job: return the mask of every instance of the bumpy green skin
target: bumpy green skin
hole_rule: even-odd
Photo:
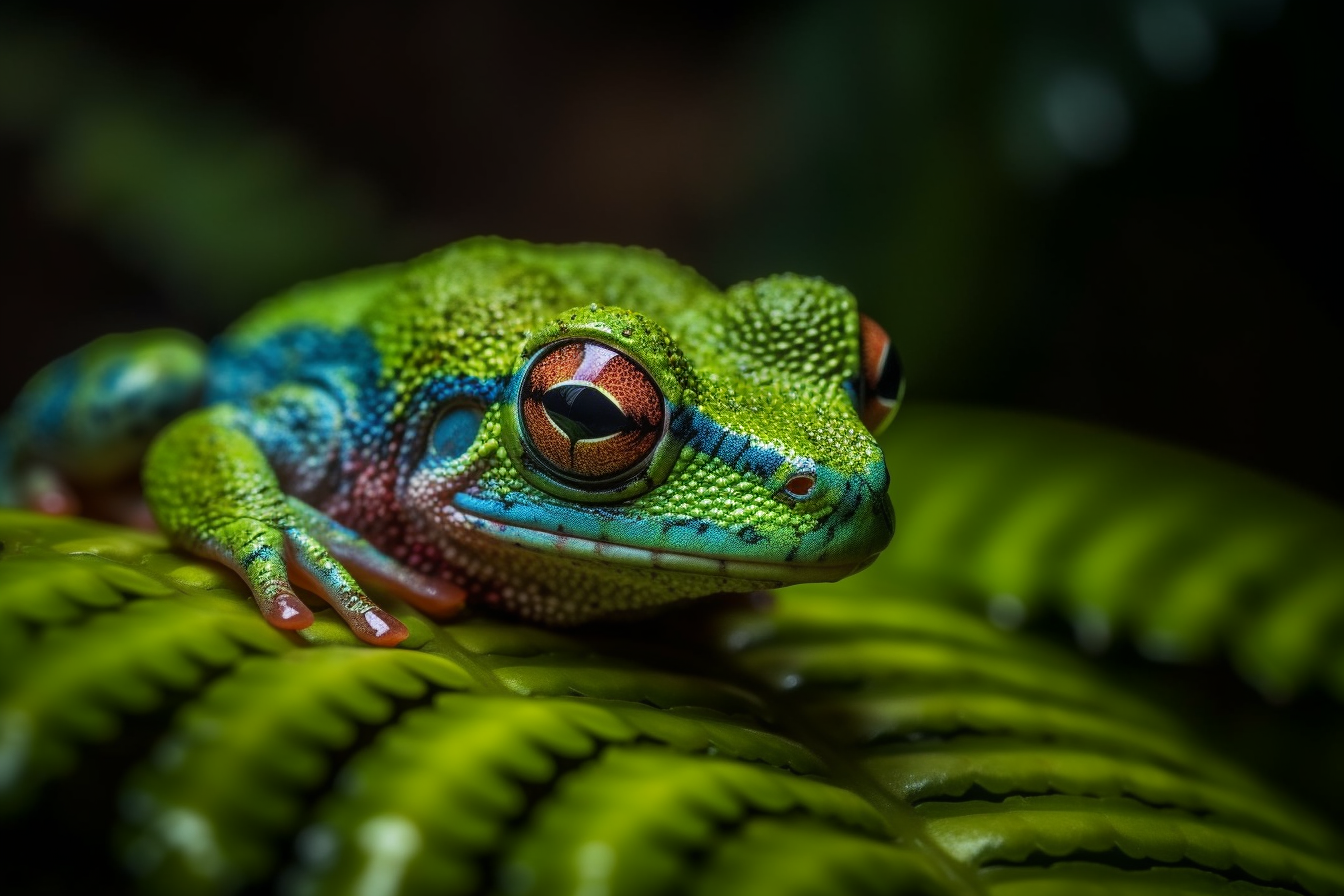
[[[467,595],[544,623],[569,624],[694,596],[843,577],[866,564],[891,539],[892,521],[882,454],[854,410],[860,370],[859,314],[848,291],[817,279],[782,275],[718,291],[698,275],[654,252],[597,245],[544,246],[476,238],[413,260],[298,287],[257,307],[215,343],[204,371],[204,405],[171,423],[151,447],[142,472],[146,498],[159,525],[180,546],[230,564],[248,580],[263,611],[276,626],[298,628],[311,619],[290,583],[314,587],[371,643],[394,643],[404,629],[368,601],[356,580],[391,588],[429,612],[447,614]],[[667,427],[647,466],[618,482],[564,482],[536,458],[518,411],[525,366],[544,347],[575,338],[601,343],[635,360],[664,394]],[[53,411],[43,420],[14,417],[8,426],[16,470],[37,432],[54,432],[63,416]],[[800,500],[783,487],[800,473],[816,480],[810,495]]]

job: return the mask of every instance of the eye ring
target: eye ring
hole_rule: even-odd
[[[594,499],[615,497],[613,491],[626,491],[647,471],[665,440],[670,412],[665,394],[653,376],[625,351],[595,339],[581,338],[553,342],[538,349],[520,371],[513,417],[523,455],[540,479],[527,477],[548,491],[579,492]]]
[[[865,426],[874,436],[880,434],[892,421],[903,399],[905,388],[903,365],[894,345],[883,327],[868,315],[860,313],[860,355],[861,367],[856,385],[856,407]]]

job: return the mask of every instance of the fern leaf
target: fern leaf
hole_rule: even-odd
[[[847,790],[765,767],[714,758],[683,755],[656,748],[610,748],[595,762],[574,771],[559,783],[553,796],[542,804],[504,859],[501,888],[508,893],[584,892],[584,887],[614,894],[677,893],[684,887],[687,856],[710,848],[729,829],[757,813],[779,815],[798,810],[882,842],[886,836],[886,823],[871,805]]]
[[[805,775],[822,775],[826,769],[820,759],[800,744],[775,732],[750,725],[741,717],[732,717],[702,709],[680,707],[663,710],[639,704],[608,701],[585,700],[588,705],[600,705],[631,726],[643,738],[667,744],[683,752],[704,752],[764,763]]]
[[[52,626],[70,626],[85,620],[89,614],[119,607],[126,598],[160,597],[216,591],[246,596],[234,574],[220,566],[185,560],[159,536],[87,521],[31,514],[0,508],[0,599],[0,618],[13,619],[23,626],[0,625],[0,683],[26,666],[21,653],[40,631]],[[57,558],[68,558],[71,562],[52,562]]]
[[[352,890],[361,891],[362,881],[384,880],[384,891],[463,893],[476,891],[483,875],[477,859],[498,842],[508,822],[527,807],[527,788],[546,784],[556,775],[562,763],[590,756],[604,743],[633,741],[638,731],[609,712],[582,702],[457,695],[442,695],[428,708],[413,711],[350,763],[333,794],[319,810],[316,823],[303,833],[304,869],[294,878],[297,892],[327,893],[339,890],[341,881],[353,881]],[[387,842],[394,832],[401,846]]]
[[[957,863],[1034,867],[1045,858],[1080,859],[1101,852],[1156,863],[1182,862],[1220,873],[1224,885],[1243,877],[1260,886],[1293,886],[1316,894],[1344,888],[1339,838],[1223,760],[1193,745],[1176,722],[1122,699],[1085,667],[1033,639],[1009,634],[951,607],[932,608],[906,590],[873,609],[873,596],[823,594],[803,587],[782,593],[770,622],[748,617],[749,637],[739,637],[732,621],[720,633],[721,643],[735,651],[739,666],[772,687],[803,721],[856,763],[859,776],[915,810],[925,824],[915,826]],[[1068,684],[1036,684],[1027,672],[1068,677]],[[899,606],[912,611],[904,621],[884,617]],[[844,650],[857,642],[852,669],[845,668]],[[880,620],[875,627],[855,625],[870,612]],[[946,623],[957,616],[961,624],[954,633]]]
[[[1338,847],[1338,841],[1328,829],[1286,806],[1263,788],[1245,780],[1235,787],[1214,783],[1151,761],[1051,742],[1026,742],[1009,738],[975,735],[951,738],[932,746],[916,743],[890,745],[873,754],[864,765],[872,775],[907,802],[916,803],[941,798],[958,798],[975,789],[999,795],[1064,793],[1094,796],[1131,796],[1141,802],[1159,807],[1182,806],[1198,814],[1224,815],[1249,828],[1261,830],[1290,844],[1302,839],[1325,851]]]
[[[187,691],[200,685],[208,667],[223,667],[237,662],[247,650],[278,651],[290,647],[287,641],[253,614],[224,610],[222,601],[208,610],[183,601],[147,600],[128,604],[119,612],[102,615],[75,629],[54,629],[24,656],[22,675],[13,677],[0,695],[0,808],[22,802],[46,779],[70,770],[78,743],[106,740],[116,735],[121,715],[146,712],[160,704],[168,690]]]
[[[167,893],[229,891],[246,881],[259,879],[276,864],[276,838],[296,825],[305,797],[323,782],[336,752],[350,747],[360,727],[388,725],[397,701],[418,700],[431,688],[470,689],[472,679],[452,662],[433,654],[337,647],[245,659],[231,675],[212,685],[179,716],[150,761],[133,774],[122,800],[123,812],[135,820],[124,853],[149,890]]]
[[[649,669],[635,664],[589,657],[546,656],[525,664],[510,657],[510,663],[492,670],[503,684],[520,694],[528,696],[557,696],[576,695],[631,702],[643,702],[661,708],[684,706],[704,707],[722,712],[761,717],[767,712],[755,695],[729,684],[693,676]]]
[[[715,847],[686,891],[701,896],[733,896],[754,892],[793,896],[884,896],[895,893],[924,896],[948,892],[936,869],[919,850],[895,847],[849,830],[828,825],[812,819],[763,815],[751,818],[733,835]]]
[[[61,828],[29,827],[72,766],[121,776],[108,742],[130,716],[162,735],[121,784],[122,852],[142,892],[223,892],[281,882],[293,893],[592,892],[994,894],[1055,893],[1344,894],[1344,849],[1338,835],[1190,736],[1182,724],[1108,681],[1077,657],[1023,633],[996,629],[959,599],[985,584],[902,567],[881,578],[783,591],[772,612],[723,612],[712,618],[709,637],[661,626],[557,634],[513,622],[479,619],[439,626],[407,614],[412,636],[395,652],[361,647],[325,613],[300,637],[272,631],[256,614],[238,584],[213,565],[180,558],[157,540],[66,521],[52,526],[20,514],[0,518],[0,615],[22,621],[20,649],[0,662],[0,778],[7,783],[8,842],[42,841]]]
[[[751,652],[751,671],[776,685],[793,688],[802,680],[814,687],[859,688],[891,697],[941,691],[956,686],[963,692],[975,687],[985,692],[1084,708],[1105,704],[1108,716],[1146,727],[1160,727],[1169,721],[1148,705],[1115,687],[1101,686],[1081,673],[1080,665],[1062,660],[1051,651],[1007,655],[988,650],[968,651],[957,646],[919,641],[902,641],[900,651],[892,651],[891,640],[859,634],[840,642],[806,646],[790,645]]]
[[[452,626],[452,643],[474,656],[493,658],[498,665],[505,665],[504,658],[531,658],[545,654],[575,656],[592,655],[592,648],[582,640],[559,631],[522,628],[510,622],[492,619],[471,619]]]
[[[17,655],[32,638],[32,630],[48,626],[74,622],[89,612],[117,607],[124,601],[124,595],[98,574],[97,564],[52,564],[41,558],[8,559],[0,567],[0,613],[12,622],[0,627],[0,680],[15,672]]]
[[[928,833],[956,859],[978,865],[994,862],[1020,863],[1035,854],[1056,856],[1116,850],[1131,858],[1163,863],[1190,862],[1211,870],[1239,870],[1271,885],[1301,886],[1313,893],[1332,893],[1344,890],[1344,871],[1331,859],[1242,829],[1195,816],[1181,809],[1158,809],[1127,799],[1054,795],[1030,797],[1012,796],[1000,802],[975,801],[924,803],[919,811],[928,821]]]
[[[1000,413],[917,406],[899,420],[884,443],[893,476],[892,494],[899,522],[896,541],[872,569],[841,587],[861,591],[901,577],[960,584],[984,603],[995,597],[1034,613],[1058,597],[1085,647],[1102,648],[1119,630],[1132,632],[1142,650],[1156,659],[1197,660],[1224,648],[1256,686],[1274,695],[1286,695],[1313,680],[1326,680],[1344,697],[1344,677],[1334,672],[1344,619],[1344,512],[1257,475],[1186,452],[1069,423]]]
[[[1220,875],[1191,868],[1153,868],[1145,870],[1127,871],[1111,866],[1085,862],[1059,862],[1031,867],[1015,867],[999,866],[983,869],[981,878],[991,896],[1285,896],[1296,891],[1261,886],[1242,881],[1231,884]]]

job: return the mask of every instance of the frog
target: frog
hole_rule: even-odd
[[[890,338],[845,288],[816,277],[782,273],[718,289],[694,270],[654,250],[591,243],[543,244],[479,236],[404,261],[303,283],[259,303],[209,344],[177,329],[106,335],[43,369],[23,388],[0,426],[0,501],[53,513],[75,512],[87,499],[137,476],[144,509],[173,546],[233,569],[270,626],[298,633],[327,606],[368,645],[394,646],[408,637],[408,626],[369,595],[400,601],[433,620],[449,621],[468,604],[555,628],[632,617],[705,596],[841,579],[869,565],[894,535],[888,471],[876,436],[889,424],[904,395],[904,374]]]

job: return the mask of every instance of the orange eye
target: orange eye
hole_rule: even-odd
[[[647,461],[663,436],[665,419],[664,398],[654,380],[634,361],[615,349],[594,341],[576,340],[547,347],[536,355],[526,370],[519,398],[519,416],[525,442],[539,464],[564,479],[597,485],[632,473]]]
[[[900,403],[905,385],[901,361],[887,333],[875,320],[861,313],[860,318],[861,380],[858,403],[858,410],[863,423],[875,436],[890,423]]]

